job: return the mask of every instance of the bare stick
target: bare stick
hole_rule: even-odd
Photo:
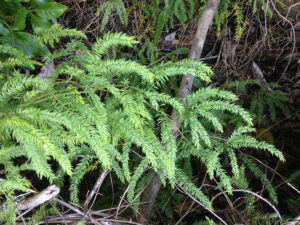
[[[155,173],[150,182],[147,186],[144,192],[142,200],[143,204],[140,205],[139,213],[139,217],[138,222],[142,224],[146,224],[146,220],[150,217],[150,214],[154,204],[154,202],[157,196],[162,184],[158,173]]]
[[[60,189],[55,185],[51,185],[39,193],[35,195],[34,196],[17,203],[17,209],[20,210],[25,210],[34,208],[50,200],[60,193]]]
[[[65,225],[67,225],[67,223],[64,217],[61,213],[57,208],[57,207],[50,202],[49,201],[50,204],[56,211],[62,219]]]
[[[234,192],[246,192],[251,194],[262,200],[268,204],[275,212],[280,220],[282,221],[282,219],[281,215],[274,205],[268,200],[260,195],[259,195],[256,193],[249,190],[237,189],[231,191]],[[220,193],[219,193],[215,196],[213,197],[211,201],[213,202],[217,197],[225,192],[226,192],[228,191],[224,191]]]
[[[289,13],[292,8],[300,5],[300,2],[296,3],[292,4],[294,5],[289,6],[288,11],[286,15],[286,19],[288,17]]]
[[[20,217],[23,221],[24,223],[24,219],[23,216],[30,212],[33,208],[30,208],[28,209],[18,216],[15,220],[16,221],[20,219]]]
[[[128,191],[130,186],[128,186],[121,197],[120,201],[118,205],[115,217],[117,219],[118,218],[119,210],[121,206],[122,201],[124,200],[125,196]]]
[[[295,225],[299,223],[300,221],[300,215],[298,216],[291,221],[285,224],[288,225]]]
[[[71,205],[57,198],[54,198],[53,200],[68,208],[72,210],[80,215],[84,216],[84,213]]]
[[[285,21],[290,24],[291,28],[292,35],[291,36],[293,40],[293,47],[291,53],[293,54],[295,52],[296,44],[296,36],[294,27],[291,21],[289,20],[280,13],[277,9],[273,1],[272,0],[270,1],[276,13]],[[290,57],[288,61],[287,65],[284,70],[282,74],[284,74],[287,70],[292,58]]]
[[[98,178],[94,186],[89,194],[86,199],[84,203],[84,207],[87,208],[88,208],[88,206],[90,202],[93,197],[97,192],[102,184],[107,175],[108,175],[109,171],[108,169],[105,169]]]
[[[287,178],[284,177],[279,173],[275,170],[270,167],[256,158],[252,156],[247,154],[247,156],[255,160],[261,164],[265,167],[272,171],[274,173],[278,175],[284,182],[277,186],[276,188],[277,188],[282,185],[285,184],[295,191],[299,194],[300,194],[300,190],[299,190],[290,183]]]
[[[227,223],[220,217],[210,209],[207,207],[202,203],[194,197],[187,192],[181,185],[177,183],[176,185],[181,189],[181,191],[187,195],[193,200],[201,206],[208,211],[217,218],[225,225],[227,225]]]
[[[183,216],[181,216],[181,218],[177,221],[175,225],[176,225],[180,224],[183,219],[192,211],[192,208],[195,202],[192,202],[192,203],[187,210]]]

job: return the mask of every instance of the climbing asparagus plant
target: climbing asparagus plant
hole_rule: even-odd
[[[193,182],[183,162],[195,157],[205,164],[210,178],[218,181],[219,187],[231,193],[233,186],[233,177],[239,176],[241,166],[245,165],[264,182],[272,200],[276,202],[276,195],[272,186],[256,164],[244,154],[245,149],[252,148],[267,151],[284,161],[283,154],[273,146],[257,140],[248,134],[253,131],[251,114],[235,103],[237,97],[231,92],[207,87],[199,89],[185,99],[185,106],[175,95],[164,93],[161,87],[168,84],[170,78],[179,75],[193,74],[204,83],[209,83],[212,70],[202,62],[190,60],[164,62],[153,67],[147,67],[136,62],[117,58],[112,60],[109,56],[111,48],[132,47],[136,42],[133,38],[121,33],[115,33],[99,38],[90,49],[81,42],[73,39],[64,49],[57,50],[45,59],[58,61],[57,66],[51,77],[46,81],[33,74],[24,73],[26,68],[28,72],[37,62],[28,59],[17,50],[9,46],[1,45],[0,50],[1,56],[5,56],[0,65],[1,75],[0,90],[0,130],[1,134],[0,145],[0,166],[1,172],[0,191],[1,203],[5,202],[0,211],[0,221],[11,221],[15,220],[14,197],[17,191],[26,191],[31,185],[31,181],[23,171],[34,171],[40,179],[47,178],[50,183],[62,181],[70,176],[70,193],[72,202],[79,202],[78,187],[82,179],[88,172],[97,168],[107,168],[114,172],[121,182],[129,184],[128,200],[133,201],[136,194],[136,188],[142,176],[150,171],[158,171],[164,184],[179,185],[208,207],[213,208],[208,197]],[[183,121],[178,138],[173,136],[170,120],[172,109],[176,110]],[[224,129],[227,124],[224,115],[238,115],[239,121],[231,135],[224,135]],[[229,166],[222,163],[224,158],[228,160]]]

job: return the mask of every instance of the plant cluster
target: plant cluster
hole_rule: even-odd
[[[124,3],[125,2],[118,0],[111,1],[108,1],[102,4],[97,10],[95,14],[97,16],[103,11],[103,16],[101,20],[101,26],[100,31],[103,31],[108,22],[109,17],[115,9],[120,21],[123,25],[127,26],[128,22],[128,18],[133,11],[138,12],[139,20],[139,28],[144,31],[137,36],[141,37],[150,39],[150,41],[156,47],[163,31],[173,30],[178,23],[185,27],[188,21],[194,19],[195,15],[200,14],[201,15],[207,1],[203,0],[199,1],[191,0],[160,0],[139,2],[135,0],[130,0],[127,5],[131,5],[127,10]],[[244,15],[244,11],[247,6],[251,8],[254,14],[258,12],[257,8],[262,7],[265,13],[268,17],[272,18],[273,12],[270,5],[267,1],[263,0],[254,1],[252,0],[246,4],[242,1],[237,1],[225,0],[220,2],[220,5],[215,15],[215,22],[219,35],[223,26],[228,26],[228,18],[232,13],[235,18],[235,40],[240,40],[248,24]]]
[[[210,179],[218,183],[218,189],[231,193],[236,184],[234,180],[244,175],[240,171],[245,166],[264,183],[272,201],[277,202],[275,190],[258,166],[246,155],[244,149],[252,148],[266,150],[284,162],[283,154],[273,146],[255,139],[248,133],[254,131],[250,114],[233,102],[238,99],[233,93],[215,88],[202,87],[185,99],[185,105],[172,94],[162,92],[161,87],[167,85],[171,77],[184,74],[192,74],[205,83],[210,83],[211,69],[202,62],[190,60],[164,62],[151,67],[147,67],[134,61],[118,58],[110,59],[111,50],[124,46],[131,47],[137,43],[133,38],[121,33],[108,34],[96,41],[90,49],[80,41],[72,40],[67,46],[48,55],[45,60],[64,59],[57,66],[49,80],[45,80],[33,74],[24,74],[24,68],[28,71],[39,63],[29,59],[20,51],[8,45],[1,45],[0,52],[5,58],[0,65],[1,74],[0,91],[1,95],[0,126],[1,203],[0,220],[8,224],[14,221],[18,213],[15,209],[16,191],[27,191],[31,186],[31,181],[23,171],[34,171],[39,179],[45,178],[50,182],[62,186],[67,175],[70,177],[70,200],[79,203],[78,189],[83,177],[91,171],[99,168],[112,170],[122,183],[129,185],[127,196],[129,202],[137,201],[136,195],[139,184],[146,182],[145,177],[154,171],[158,171],[163,184],[172,186],[179,185],[209,208],[213,208],[209,197],[201,191],[193,181],[190,169],[191,157],[194,157],[205,165]],[[174,137],[170,120],[172,109],[177,111],[183,122],[179,137]],[[239,118],[233,132],[226,137],[224,133],[228,114]]]
[[[31,216],[21,217],[23,212],[16,209],[20,193],[27,192],[35,185],[36,180],[42,180],[69,190],[68,201],[81,204],[82,198],[79,191],[89,174],[109,170],[112,175],[112,183],[125,190],[128,202],[135,205],[129,213],[137,215],[137,208],[140,202],[140,194],[155,173],[159,174],[164,187],[157,199],[156,207],[170,218],[174,218],[171,199],[175,201],[183,196],[171,194],[175,187],[196,199],[210,211],[215,207],[213,192],[224,193],[232,195],[236,189],[252,191],[248,180],[249,172],[260,181],[272,202],[278,203],[276,192],[267,175],[248,152],[251,148],[266,151],[283,162],[283,154],[271,144],[253,138],[254,131],[252,114],[256,115],[258,125],[262,124],[265,112],[269,112],[271,121],[277,120],[279,109],[287,118],[291,115],[285,104],[289,99],[276,83],[260,85],[254,80],[233,82],[228,87],[236,93],[209,87],[213,73],[210,67],[200,61],[178,60],[178,55],[189,53],[189,48],[179,48],[170,52],[162,52],[157,49],[164,31],[168,33],[178,27],[185,27],[195,17],[201,14],[207,1],[184,0],[128,1],[114,0],[105,2],[95,10],[101,19],[99,28],[102,33],[108,25],[109,18],[115,11],[123,27],[131,23],[133,10],[137,15],[137,38],[121,33],[107,33],[87,45],[77,39],[87,39],[83,33],[72,29],[64,29],[53,23],[67,8],[53,0],[20,0],[16,1],[0,0],[0,117],[0,223],[10,224],[21,218],[25,224],[28,220],[39,222],[43,219],[43,214],[54,214],[42,206]],[[229,17],[234,20],[234,38],[239,43],[249,25],[244,11],[250,8],[254,14],[263,12],[265,16],[272,17],[272,11],[267,0],[235,1],[223,0],[215,15],[216,29],[219,35],[224,26],[232,26],[228,22]],[[179,75],[195,75],[193,93],[184,99],[177,98]],[[31,58],[42,55],[42,61],[54,61],[57,67],[47,79],[36,74],[42,64]],[[248,209],[246,218],[256,217],[255,198],[247,193],[244,203]],[[63,48],[50,51],[62,37],[68,37],[69,41]],[[194,170],[199,166],[197,173],[204,173],[204,181],[210,185],[204,188]],[[174,119],[182,122],[178,134],[174,135]],[[206,218],[206,222],[200,221],[194,224],[214,224],[213,220]],[[105,198],[100,198],[101,206],[105,205]],[[243,101],[238,102],[237,94]],[[249,107],[249,112],[242,107]]]

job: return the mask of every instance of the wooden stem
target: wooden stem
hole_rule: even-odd
[[[105,169],[100,175],[97,180],[88,196],[87,197],[84,203],[84,207],[87,208],[88,208],[90,202],[93,197],[98,191],[107,175],[108,175],[109,171],[108,169]]]
[[[199,60],[201,55],[209,27],[213,19],[216,10],[221,0],[210,0],[207,4],[205,9],[198,24],[192,47],[189,55],[189,59]],[[142,203],[139,209],[139,223],[145,224],[149,217],[155,200],[161,187],[161,181],[159,175],[155,174],[152,178],[150,182],[144,192],[142,199]],[[183,76],[180,87],[179,92],[179,97],[183,98],[183,103],[185,103],[184,98],[191,93],[194,79],[194,75],[186,75],[188,76]],[[176,138],[179,134],[179,129],[181,125],[182,121],[178,113],[174,110],[172,113],[172,118],[171,122],[173,134]]]

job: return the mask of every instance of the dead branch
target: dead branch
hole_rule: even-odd
[[[35,195],[34,196],[17,203],[17,209],[21,211],[22,210],[32,209],[50,200],[59,194],[60,190],[56,185],[51,185],[39,193]]]
[[[101,186],[103,182],[107,175],[108,175],[109,171],[108,169],[105,169],[98,178],[94,186],[89,194],[86,199],[84,203],[84,207],[87,208],[88,208],[88,206],[91,200],[96,193],[97,193]]]

